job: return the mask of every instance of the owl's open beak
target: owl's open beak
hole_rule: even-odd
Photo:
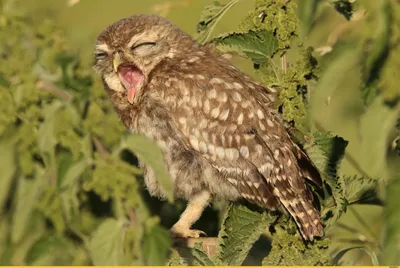
[[[123,62],[119,53],[118,53],[114,56],[113,61],[113,68],[116,73],[118,72],[118,68]]]
[[[124,62],[118,53],[114,56],[113,63],[113,68],[125,89],[127,90],[127,96],[129,104],[133,104],[138,97],[138,93],[143,85],[144,81],[144,76],[140,69],[132,64],[128,64]]]

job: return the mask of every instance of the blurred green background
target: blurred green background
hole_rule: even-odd
[[[2,0],[3,9],[16,11],[21,14],[29,16],[36,22],[52,20],[56,29],[60,30],[61,36],[69,50],[79,55],[81,68],[86,73],[90,73],[94,43],[97,36],[104,27],[117,20],[138,13],[155,13],[167,17],[188,33],[195,35],[201,13],[205,6],[212,3],[212,0],[148,0],[144,1],[134,0],[72,0],[10,1]],[[381,141],[375,140],[376,144],[370,144],[372,149],[366,152],[360,131],[361,117],[365,110],[364,102],[360,90],[353,90],[361,85],[361,70],[356,66],[347,66],[346,77],[332,77],[344,81],[335,86],[337,90],[326,91],[315,95],[316,100],[310,110],[311,117],[322,131],[330,131],[334,134],[342,137],[349,142],[339,173],[348,176],[386,177],[400,172],[399,157],[390,155],[387,165],[376,164],[382,152],[378,145],[386,146],[386,137]],[[359,245],[366,245],[374,251],[380,252],[380,243],[382,228],[383,210],[381,206],[371,205],[352,205],[328,235],[333,240],[332,251]],[[366,31],[363,22],[350,22],[332,8],[320,8],[311,32],[304,40],[306,44],[315,48],[322,48],[339,39],[352,40],[360,37],[362,31]],[[48,248],[52,248],[55,255],[62,253],[56,242],[47,244],[35,254],[30,248],[34,242],[26,246],[25,252],[13,253],[11,247],[2,240],[4,245],[0,245],[2,260],[1,264],[91,264],[84,251],[77,250],[82,258],[65,261],[35,257]],[[251,11],[256,1],[247,0],[240,2],[228,12],[213,34],[235,30],[248,13],[242,10]],[[152,213],[161,215],[161,223],[168,228],[175,222],[183,208],[183,203],[174,206],[152,199],[143,192],[144,198],[152,207]],[[217,235],[219,219],[217,209],[209,208],[198,224],[211,235]],[[371,255],[364,247],[348,253],[343,257],[343,263],[367,265],[372,264]],[[362,131],[370,131],[372,138],[379,137],[383,119],[378,115]],[[260,74],[254,74],[251,62],[244,59],[234,58],[237,65],[244,71],[261,80]],[[110,203],[95,202],[101,218],[109,215]],[[380,8],[376,0],[361,0],[367,9],[367,13]],[[320,53],[317,57],[322,67],[327,69],[331,63],[330,53],[323,57]],[[92,93],[92,101],[107,102],[99,93]],[[97,91],[102,91],[99,81],[93,83]],[[111,139],[109,143],[105,137],[105,146],[117,144]],[[96,224],[87,224],[86,229],[95,228]],[[298,55],[288,53],[289,61]],[[25,260],[28,251],[33,262]],[[86,235],[73,234],[79,240]],[[396,134],[392,131],[389,136],[392,140]],[[2,232],[8,232],[10,227],[4,227]],[[115,115],[109,120],[118,120]],[[295,1],[300,5],[306,1]],[[133,264],[143,264],[142,260]],[[224,4],[230,1],[219,1]],[[133,157],[128,153],[126,158]],[[73,255],[69,249],[69,255]],[[375,152],[374,146],[378,148]],[[390,126],[386,127],[391,131]]]

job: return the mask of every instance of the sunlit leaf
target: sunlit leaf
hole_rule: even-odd
[[[323,203],[327,207],[324,214],[326,215],[331,214],[327,212],[332,212],[333,214],[329,220],[325,219],[325,225],[328,227],[335,222],[346,209],[347,203],[345,196],[343,181],[343,178],[339,177],[337,173],[338,168],[345,153],[345,149],[347,146],[348,142],[342,138],[337,136],[333,136],[329,133],[325,133],[313,132],[312,142],[304,145],[304,147],[311,159],[318,169],[325,183],[329,186],[334,203],[334,205],[330,202],[331,200],[327,197]]]
[[[201,15],[200,21],[197,26],[197,30],[198,34],[197,38],[196,38],[199,43],[204,43],[208,41],[210,37],[213,30],[218,23],[222,16],[240,0],[232,0],[225,5],[223,5],[217,1],[214,1],[213,4],[206,6]]]
[[[52,165],[53,157],[53,153],[54,147],[56,143],[54,136],[54,129],[57,111],[62,107],[62,103],[58,101],[54,101],[53,103],[44,109],[45,120],[40,126],[38,130],[38,134],[39,140],[38,139],[39,148],[44,157],[45,161],[48,166]]]
[[[223,223],[222,230],[220,231],[218,240],[219,246],[219,251],[216,257],[225,265],[241,265],[245,259],[252,246],[255,242],[266,229],[268,222],[265,214],[253,211],[242,205],[232,205],[229,210],[226,218]]]
[[[156,143],[153,142],[144,136],[142,135],[129,135],[123,143],[129,149],[138,156],[140,160],[150,167],[154,172],[156,178],[160,184],[165,193],[168,200],[171,201],[173,200],[173,188],[172,181],[169,176],[166,170],[163,153]]]
[[[12,224],[11,239],[13,243],[17,243],[23,238],[29,224],[30,218],[35,207],[36,202],[38,199],[43,186],[45,181],[44,171],[38,167],[36,169],[36,176],[32,179],[28,179],[24,177],[20,177],[17,182],[18,184],[17,188],[16,205],[15,211],[12,220]]]
[[[235,52],[242,56],[250,59],[256,64],[262,64],[267,62],[272,57],[275,52],[277,48],[277,40],[275,36],[271,33],[267,31],[250,31],[246,33],[232,33],[221,36],[213,39],[213,43],[217,44],[218,49],[225,52]]]
[[[30,249],[26,256],[26,260],[29,265],[66,265],[71,262],[72,258],[68,252],[71,248],[72,244],[67,240],[62,237],[56,236],[44,236],[35,243]]]
[[[173,261],[175,265],[176,264],[188,266],[216,266],[215,262],[204,252],[201,249],[200,244],[202,243],[196,243],[194,247],[183,247],[179,248],[179,255],[177,251],[174,256],[173,254]]]
[[[124,251],[123,253],[124,245],[124,231],[122,227],[123,223],[118,221],[114,219],[109,218],[104,220],[94,233],[89,245],[89,249],[90,255],[93,261],[94,265],[107,265],[111,266],[124,265]]]
[[[172,245],[172,242],[168,231],[165,229],[157,225],[153,225],[151,229],[145,232],[143,246],[143,251],[145,259],[145,264],[153,266],[161,265],[165,265],[168,259],[168,254]]]
[[[356,203],[365,203],[372,202],[376,201],[378,195],[377,190],[378,192],[378,182],[376,179],[360,177],[344,177],[343,180],[344,184],[343,187],[345,192],[344,195],[349,204]]]
[[[82,174],[88,166],[88,163],[84,160],[79,162],[72,165],[68,170],[65,175],[62,179],[60,186],[61,197],[65,215],[68,220],[71,218],[71,213],[79,207],[79,203],[78,199],[76,195],[76,185],[77,181]]]

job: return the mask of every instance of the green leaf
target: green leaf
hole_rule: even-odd
[[[92,259],[94,265],[111,266],[124,265],[124,251],[123,253],[124,245],[124,231],[122,227],[123,223],[112,218],[108,218],[96,229],[89,244],[89,252]]]
[[[335,53],[335,57],[325,63],[326,67],[319,81],[318,88],[313,93],[310,104],[311,114],[313,115],[321,112],[321,110],[326,110],[326,106],[329,102],[330,99],[334,97],[339,99],[341,92],[346,91],[350,91],[359,86],[360,80],[359,52],[351,45],[350,47],[338,49]]]
[[[143,246],[143,250],[145,261],[145,265],[156,266],[161,266],[166,264],[168,259],[168,255],[171,247],[172,247],[172,242],[170,238],[169,232],[165,229],[158,225],[153,225],[151,230],[145,232]]]
[[[365,171],[370,177],[383,178],[387,177],[387,149],[391,141],[390,138],[392,131],[395,131],[396,122],[400,114],[400,104],[394,107],[391,107],[385,104],[381,97],[377,97],[370,105],[368,109],[361,118],[360,123],[361,144],[359,161]]]
[[[372,202],[376,200],[378,195],[377,191],[378,189],[378,181],[375,179],[360,177],[352,176],[354,177],[347,176],[343,176],[343,183],[344,195],[349,204],[353,204],[356,203],[360,204],[365,203]]]
[[[88,167],[88,163],[84,160],[72,165],[68,170],[62,180],[60,187],[63,210],[68,221],[71,219],[71,213],[79,208],[79,201],[77,197],[77,193],[76,184],[79,178],[84,172],[87,167]]]
[[[339,262],[342,257],[348,252],[356,249],[361,250],[365,252],[370,256],[372,264],[375,266],[379,266],[379,262],[375,252],[369,247],[367,246],[357,246],[348,248],[342,250],[338,253],[336,255],[334,259],[334,263],[337,265],[340,265]]]
[[[400,54],[399,34],[400,16],[400,6],[397,2],[389,0],[384,0],[376,2],[381,5],[377,8],[379,11],[378,29],[371,31],[374,37],[379,30],[377,40],[379,43],[370,45],[373,47],[376,45],[381,48],[382,48],[386,45],[386,50],[384,50],[381,57],[377,61],[377,67],[383,67],[379,72],[379,80],[376,85],[383,96],[385,101],[395,103],[400,101],[400,93],[397,76],[393,76],[393,70],[397,69],[400,64],[400,57],[397,56]],[[389,35],[390,37],[388,45],[384,43]],[[386,32],[389,27],[388,33]],[[387,36],[383,35],[387,34]]]
[[[166,265],[167,266],[179,266],[186,265],[187,267],[187,264],[184,259],[182,259],[179,253],[176,249],[172,249],[169,260],[168,261]]]
[[[344,156],[348,142],[342,138],[337,136],[333,136],[329,133],[322,133],[316,132],[312,134],[312,142],[304,145],[304,149],[319,171],[325,183],[329,186],[333,199],[327,198],[323,200],[324,209],[323,216],[327,216],[329,218],[325,218],[325,226],[328,228],[339,218],[342,213],[346,211],[347,203],[345,196],[343,179],[337,175],[337,170],[341,161]]]
[[[174,251],[172,252],[172,256],[169,262],[172,265],[199,266],[216,266],[215,262],[212,260],[210,258],[206,253],[201,250],[201,243],[197,243],[193,246],[195,247],[190,247],[180,246],[179,251]]]
[[[54,128],[56,120],[56,115],[59,110],[62,106],[62,103],[59,101],[55,101],[48,106],[42,111],[45,116],[45,120],[40,126],[38,130],[38,142],[39,148],[45,160],[46,166],[51,166],[54,160],[53,157],[54,152],[54,147],[56,143],[54,135]]]
[[[218,241],[219,247],[216,258],[220,260],[223,265],[228,265],[237,266],[242,264],[251,248],[268,226],[268,222],[265,214],[250,210],[250,209],[243,205],[230,205],[227,216],[224,221],[220,232]]]
[[[4,73],[0,72],[0,86],[5,87],[3,88],[8,88],[10,85],[9,81],[6,79]]]
[[[199,43],[203,44],[207,42],[210,37],[213,30],[225,13],[236,4],[239,0],[232,0],[224,6],[217,1],[214,1],[213,4],[206,6],[201,15],[200,21],[197,26],[197,30],[198,34],[196,39]]]
[[[269,59],[273,56],[277,48],[277,40],[275,36],[271,33],[267,31],[264,30],[260,31],[250,31],[246,33],[232,33],[217,37],[213,41],[217,46],[219,50],[226,52],[237,52],[238,54],[251,60],[256,64],[260,64],[267,63]]]
[[[16,206],[15,210],[13,214],[12,223],[11,239],[14,244],[18,243],[23,239],[28,227],[32,213],[34,210],[36,202],[40,195],[42,186],[46,183],[46,177],[42,168],[36,166],[36,176],[32,179],[28,179],[24,177],[20,177],[18,180]]]
[[[386,205],[384,210],[384,214],[385,224],[384,231],[383,248],[382,265],[391,265],[395,266],[400,264],[400,211],[399,207],[400,197],[400,175],[396,175],[390,179],[388,184],[386,188]]]
[[[68,254],[71,249],[73,245],[69,243],[69,241],[62,237],[49,235],[45,235],[36,242],[31,248],[28,252],[26,258],[26,262],[30,265],[67,265],[71,263],[72,257]]]
[[[10,186],[16,170],[15,147],[15,143],[9,140],[3,140],[0,144],[0,171],[1,169],[0,176],[0,212],[2,212],[4,205],[9,194]]]
[[[139,157],[140,161],[142,161],[152,169],[154,173],[156,178],[160,184],[163,190],[166,194],[167,199],[172,203],[173,197],[173,186],[172,181],[169,176],[166,170],[163,153],[156,143],[155,143],[146,137],[142,135],[129,135],[123,142],[124,147],[129,149]]]
[[[299,18],[302,31],[303,35],[307,35],[310,31],[314,22],[317,7],[319,3],[319,0],[300,0],[298,4],[299,10]]]
[[[389,1],[385,0],[381,0],[379,7],[378,12],[372,13],[376,16],[376,20],[372,26],[376,29],[373,32],[373,38],[368,38],[365,42],[366,51],[365,52],[365,57],[363,57],[363,74],[365,85],[362,89],[362,93],[366,103],[370,103],[377,94],[378,87],[375,84],[377,78],[379,78],[380,71],[387,56],[390,39],[391,25],[391,13]]]
[[[343,159],[348,142],[342,138],[338,136],[334,136],[330,133],[312,132],[311,142],[304,145],[304,147],[313,162],[321,173],[322,177],[329,183],[336,180],[337,174],[337,170],[339,166],[342,159]]]
[[[272,236],[272,248],[266,257],[262,262],[263,267],[264,266],[321,266],[332,265],[332,260],[330,256],[330,251],[329,247],[331,243],[328,238],[315,240],[311,243],[306,243],[297,236],[287,231],[287,223],[281,220],[282,216],[274,227],[275,231]]]

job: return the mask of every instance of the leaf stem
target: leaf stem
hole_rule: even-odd
[[[211,20],[215,18],[216,18],[215,22],[211,24],[210,28],[207,32],[206,36],[202,42],[202,43],[206,43],[209,38],[215,27],[219,22],[220,20],[226,13],[229,9],[240,1],[242,0],[232,0],[232,1],[225,5],[216,15],[211,18]]]

